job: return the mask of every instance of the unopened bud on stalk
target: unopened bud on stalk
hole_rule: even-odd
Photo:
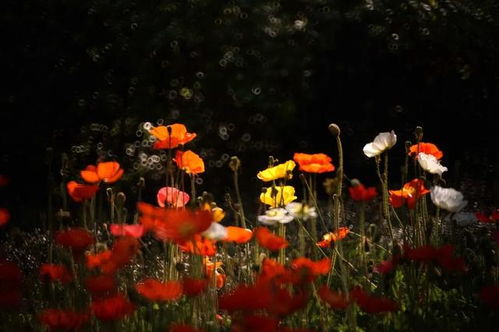
[[[269,156],[269,165],[268,163],[269,167],[275,166],[274,165],[275,163],[279,161],[272,156]]]
[[[423,128],[421,126],[417,126],[415,129],[414,133],[417,141],[418,142],[422,141],[423,135]]]
[[[110,202],[113,198],[113,189],[111,188],[107,188],[106,191],[106,195],[109,201],[110,199]]]
[[[330,125],[329,123],[328,129],[333,136],[336,137],[340,136],[341,130],[340,132],[340,127],[336,124],[335,123],[331,123]]]
[[[237,172],[241,166],[241,162],[239,158],[236,156],[232,156],[229,162],[229,166],[230,168],[233,172]]]
[[[356,187],[362,184],[361,183],[358,179],[357,179],[355,178],[350,181],[352,187]]]
[[[411,141],[405,141],[405,147],[407,151],[408,151],[411,146],[413,145]]]
[[[126,200],[126,196],[123,192],[119,192],[116,196],[116,204],[121,206],[125,204]]]
[[[138,183],[137,181],[137,185],[139,188],[143,188],[145,185],[145,181],[144,177],[140,177]]]

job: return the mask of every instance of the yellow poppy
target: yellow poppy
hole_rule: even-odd
[[[275,180],[280,178],[284,178],[288,176],[288,174],[290,179],[292,176],[291,172],[292,172],[296,165],[292,159],[283,163],[273,167],[270,167],[258,173],[257,176],[259,179],[266,182]]]
[[[260,195],[260,201],[265,204],[269,205],[272,207],[284,206],[298,198],[295,195],[295,191],[294,187],[290,186],[285,186],[281,187],[279,186],[267,188],[265,192]]]

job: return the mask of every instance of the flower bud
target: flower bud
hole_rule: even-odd
[[[239,158],[236,156],[232,156],[229,162],[229,166],[230,168],[233,172],[237,172],[241,166],[241,162]]]
[[[340,132],[340,127],[336,124],[335,123],[331,123],[330,125],[329,123],[328,129],[333,136],[336,137],[340,136],[341,130]]]
[[[423,136],[423,128],[421,126],[417,126],[415,129],[414,134],[416,138],[416,141],[419,142],[422,140]]]

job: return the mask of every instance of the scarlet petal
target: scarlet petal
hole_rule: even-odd
[[[182,295],[182,283],[175,281],[171,281],[164,283],[154,279],[147,279],[138,283],[135,287],[138,293],[151,301],[173,301],[179,299]]]
[[[204,292],[206,289],[208,285],[208,281],[205,279],[196,279],[185,277],[182,282],[184,294],[188,296],[196,296]]]
[[[259,245],[263,247],[272,251],[282,249],[288,247],[289,244],[287,240],[279,236],[273,234],[268,228],[264,227],[257,227],[255,231],[255,235]]]
[[[136,307],[126,298],[123,295],[119,294],[118,295],[100,300],[96,300],[91,302],[91,308],[95,316],[99,319],[103,321],[109,321],[118,320],[133,313]]]
[[[348,302],[345,296],[341,292],[337,292],[331,291],[327,286],[323,286],[319,289],[318,293],[321,299],[328,304],[331,308],[340,310],[344,309],[348,306]]]

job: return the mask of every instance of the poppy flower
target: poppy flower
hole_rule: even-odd
[[[262,262],[260,274],[258,276],[257,280],[257,284],[266,284],[271,283],[279,285],[286,284],[295,284],[301,281],[294,271],[288,269],[284,266],[276,261],[268,258],[264,258]]]
[[[292,217],[306,221],[310,219],[316,218],[318,216],[315,207],[311,207],[306,204],[301,203],[297,202],[291,202],[285,206],[285,208]]]
[[[62,246],[71,248],[73,251],[73,253],[81,253],[89,246],[95,242],[95,240],[90,232],[85,229],[81,228],[71,228],[64,231],[58,231],[55,235],[55,242]]]
[[[171,149],[176,148],[180,145],[183,145],[193,140],[197,136],[196,133],[188,133],[186,127],[182,124],[175,123],[167,126],[162,126],[154,127],[148,132],[159,140],[153,144],[153,149]]]
[[[370,158],[379,155],[386,150],[390,149],[396,144],[397,136],[393,130],[390,132],[383,132],[378,134],[373,141],[374,142],[369,143],[364,146],[363,151],[366,156]]]
[[[51,264],[42,264],[39,271],[41,279],[50,281],[55,282],[53,281],[58,281],[62,283],[70,283],[73,279],[72,273],[63,265]]]
[[[406,204],[409,209],[413,209],[416,205],[416,203],[420,197],[429,193],[430,191],[424,185],[424,181],[421,179],[414,179],[404,185],[401,190],[389,190],[390,197],[389,198],[390,202],[394,208],[398,208]]]
[[[445,188],[438,186],[433,186],[431,189],[431,194],[430,194],[432,202],[437,206],[442,209],[446,210],[450,212],[457,212],[467,205],[467,201],[463,199],[464,197],[462,193],[452,188]]]
[[[486,286],[482,288],[479,294],[479,297],[482,302],[490,308],[494,310],[499,310],[499,286],[495,285],[489,285],[491,286]]]
[[[387,275],[394,271],[398,264],[398,259],[390,259],[381,262],[374,266],[374,271],[378,273],[383,275]]]
[[[161,240],[167,241],[171,241],[182,244],[193,239],[194,235],[201,233],[208,229],[212,222],[212,215],[209,211],[199,210],[164,209],[163,219],[157,224],[154,229],[156,237]]]
[[[285,224],[291,222],[294,218],[293,216],[289,214],[289,211],[284,208],[273,208],[266,210],[264,215],[259,215],[258,217],[258,221],[266,225],[274,225],[277,223]]]
[[[437,160],[440,160],[443,156],[443,152],[439,150],[437,146],[436,145],[432,143],[428,143],[420,142],[409,147],[409,153],[408,151],[409,156],[416,157],[419,153],[423,153],[425,154],[434,156]]]
[[[322,259],[317,261],[313,261],[308,258],[304,257],[300,257],[293,260],[291,264],[291,267],[296,270],[300,270],[305,269],[314,277],[321,275],[325,275],[328,274],[331,268],[331,259],[327,258]]]
[[[270,289],[271,294],[269,303],[264,309],[271,315],[279,317],[283,317],[291,314],[304,307],[308,300],[308,293],[303,291],[299,291],[294,293],[290,292],[287,288],[283,288],[272,285]]]
[[[207,288],[208,284],[208,280],[204,279],[196,279],[188,277],[184,277],[186,278],[183,278],[182,283],[183,293],[187,296],[196,296],[204,292]]]
[[[136,284],[135,288],[138,293],[149,300],[153,302],[157,302],[172,301],[178,300],[182,295],[182,284],[177,281],[169,281],[164,283],[159,281],[155,279],[145,279]]]
[[[77,312],[70,310],[51,309],[47,309],[43,311],[37,316],[39,320],[43,325],[47,326],[50,331],[57,331],[61,330],[66,331],[74,331],[79,329],[86,323],[87,323],[90,317],[88,313]]]
[[[199,155],[195,153],[190,150],[184,151],[177,150],[174,160],[179,169],[183,170],[188,174],[197,174],[205,172],[205,167],[203,159]]]
[[[271,332],[278,331],[279,319],[271,316],[255,315],[245,315],[240,318],[231,325],[231,331],[236,332],[258,331],[261,332]]]
[[[204,332],[204,330],[195,328],[189,325],[183,324],[172,324],[169,329],[168,332]]]
[[[157,202],[160,207],[165,207],[165,202],[170,207],[178,208],[183,207],[189,202],[190,198],[188,194],[176,188],[172,187],[164,187],[157,191]]]
[[[208,280],[212,281],[213,279],[215,283],[214,285],[218,289],[222,288],[224,286],[226,277],[224,273],[219,272],[218,269],[224,264],[221,262],[213,262],[207,257],[203,257],[203,269],[204,273]]]
[[[130,236],[136,238],[140,238],[144,235],[145,231],[145,229],[143,225],[139,224],[134,224],[130,225],[124,224],[111,224],[110,226],[109,224],[109,229],[112,235],[115,236]]]
[[[365,291],[361,287],[356,287],[350,291],[350,296],[357,304],[362,310],[368,313],[375,313],[375,314],[388,312],[392,312],[398,310],[398,304],[394,301],[386,297],[377,297],[373,296]]]
[[[85,169],[80,172],[82,179],[89,183],[93,184],[97,184],[101,181],[108,183],[113,183],[117,181],[121,178],[125,171],[121,168],[119,163],[114,161],[107,162],[101,162],[96,165],[88,165]]]
[[[263,203],[275,208],[280,206],[284,206],[290,203],[296,199],[294,187],[290,186],[276,186],[267,188],[265,192],[260,194],[260,201]]]
[[[266,308],[269,306],[271,299],[271,293],[268,285],[264,283],[259,283],[255,285],[240,284],[230,292],[219,296],[219,308],[222,310],[227,310],[228,312],[241,311],[248,311],[261,310]]]
[[[289,245],[288,241],[284,238],[273,234],[268,228],[264,227],[257,227],[254,231],[258,244],[262,247],[273,251],[285,248]]]
[[[404,250],[404,258],[414,261],[428,263],[435,259],[437,253],[436,248],[430,245],[424,245],[426,246],[422,246],[414,248],[405,247]]]
[[[369,201],[373,199],[377,196],[377,191],[375,187],[370,187],[366,188],[363,184],[359,183],[356,185],[354,185],[348,188],[350,196],[354,201],[365,201],[365,202]]]
[[[208,239],[217,241],[225,239],[227,236],[227,232],[226,227],[225,227],[217,222],[216,223],[215,221],[211,223],[210,227],[201,234],[204,237]]]
[[[77,183],[76,181],[71,181],[67,183],[67,189],[68,193],[72,199],[76,202],[81,202],[88,199],[92,198],[98,190],[99,187],[96,185],[90,185]]]
[[[449,169],[446,167],[441,165],[440,162],[434,155],[422,153],[419,153],[416,158],[420,166],[423,170],[428,172],[432,174],[437,174],[441,176],[443,172],[447,171]]]
[[[135,311],[135,305],[128,300],[123,294],[118,294],[111,297],[95,300],[92,301],[90,306],[92,311],[96,317],[100,320],[105,321],[112,321],[119,320],[131,314]]]
[[[441,266],[445,270],[451,272],[466,272],[467,268],[464,259],[460,257],[456,257],[454,254],[454,246],[448,244],[440,247],[436,249],[435,258],[436,263]]]
[[[88,269],[93,269],[99,267],[103,265],[107,262],[111,260],[112,255],[112,251],[110,250],[104,250],[104,251],[94,254],[90,253],[86,255],[86,265]]]
[[[115,276],[102,274],[103,275],[90,276],[85,279],[85,285],[87,289],[93,297],[101,298],[107,296],[115,294],[117,290],[117,284]]]
[[[282,178],[290,179],[292,176],[292,172],[296,165],[294,161],[290,160],[284,163],[271,167],[257,173],[257,178],[265,182],[276,180]]]
[[[246,243],[252,239],[253,233],[251,230],[244,228],[233,226],[230,226],[226,227],[227,232],[227,236],[222,240],[225,242],[232,242],[240,244]]]
[[[9,222],[10,218],[10,211],[5,208],[0,208],[0,227],[4,226]]]
[[[332,158],[323,153],[313,154],[299,153],[295,153],[293,157],[294,161],[299,164],[299,170],[310,173],[320,173],[331,172],[335,170],[335,166],[332,163]]]
[[[485,214],[480,212],[475,213],[476,218],[481,222],[484,223],[494,223],[499,222],[499,210],[495,210],[497,211],[492,212],[492,214],[488,215]]]
[[[332,242],[335,242],[343,239],[350,233],[350,229],[347,227],[341,227],[336,230],[336,231],[324,234],[322,240],[318,242],[317,243],[316,245],[323,248],[328,247],[330,246]]]
[[[185,252],[198,255],[204,256],[208,256],[210,257],[215,255],[217,251],[216,246],[214,241],[204,237],[196,233],[193,238],[193,239],[182,244],[179,244],[180,249]]]
[[[341,310],[345,309],[348,305],[349,304],[345,295],[340,292],[336,292],[331,290],[325,285],[324,285],[319,288],[318,293],[319,297],[331,307],[332,309]]]
[[[139,249],[140,245],[139,241],[135,237],[125,236],[119,238],[115,241],[111,250],[111,256],[109,260],[104,262],[100,267],[102,272],[107,274],[112,273],[123,267],[127,265],[137,253]]]

